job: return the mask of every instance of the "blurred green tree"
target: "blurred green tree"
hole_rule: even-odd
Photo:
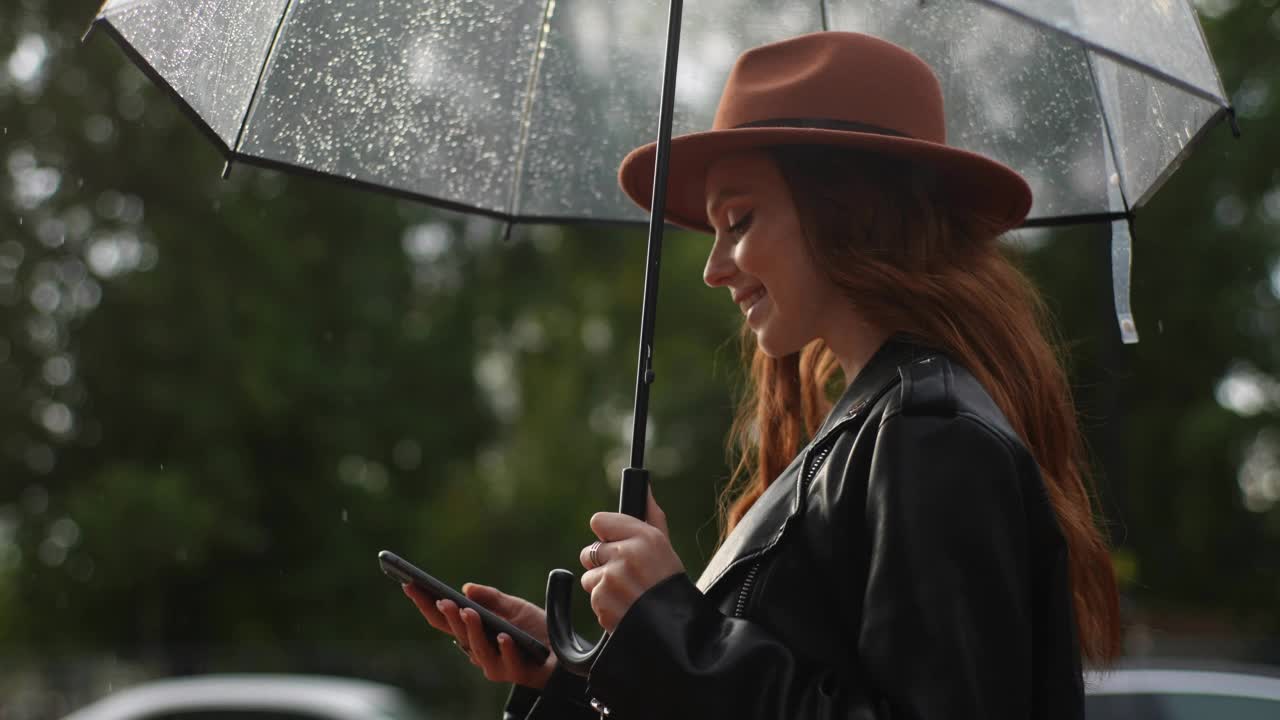
[[[1163,652],[1234,653],[1280,663],[1280,554],[1280,450],[1274,430],[1280,418],[1280,349],[1277,322],[1280,293],[1277,255],[1280,219],[1280,138],[1272,129],[1280,107],[1280,12],[1275,1],[1253,3],[1197,2],[1224,84],[1236,106],[1243,135],[1238,141],[1223,127],[1213,131],[1136,219],[1133,304],[1143,335],[1138,346],[1119,346],[1111,302],[1105,232],[1087,228],[1063,232],[1029,260],[1074,345],[1075,378],[1100,469],[1109,522],[1137,624],[1147,629],[1135,635],[1131,650],[1141,653],[1161,637],[1204,633],[1205,643],[1167,643]]]

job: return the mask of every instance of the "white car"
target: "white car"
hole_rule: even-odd
[[[68,715],[63,720],[426,720],[426,716],[415,708],[403,692],[391,686],[356,679],[319,676],[252,674],[216,674],[149,681],[116,692]]]
[[[1086,720],[1280,720],[1280,669],[1262,666],[1226,665],[1196,663],[1183,666],[1123,667],[1107,673],[1086,675]]]
[[[428,720],[398,688],[361,680],[318,676],[248,674],[195,676],[146,682],[120,691],[70,714],[63,720]],[[1191,667],[1123,667],[1103,674],[1089,673],[1086,678],[1086,720],[1280,720],[1280,669],[1251,666],[1199,666]]]

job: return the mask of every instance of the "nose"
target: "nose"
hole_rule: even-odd
[[[716,239],[709,253],[703,275],[705,284],[712,288],[726,285],[736,272],[737,268],[728,247],[728,243],[723,240],[718,234]]]

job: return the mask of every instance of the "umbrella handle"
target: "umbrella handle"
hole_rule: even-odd
[[[571,619],[572,592],[575,577],[569,570],[555,569],[548,576],[546,595],[547,628],[550,644],[562,667],[579,676],[586,677],[600,652],[606,644],[608,633],[604,634],[597,643],[591,644],[574,631]],[[648,472],[644,468],[624,468],[620,491],[619,512],[644,520],[648,494]]]

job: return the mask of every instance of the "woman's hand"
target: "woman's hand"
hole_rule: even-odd
[[[497,647],[485,635],[479,613],[469,608],[461,609],[451,600],[437,601],[411,585],[403,585],[405,592],[432,626],[454,637],[456,643],[467,655],[473,664],[482,669],[486,678],[496,682],[510,682],[542,690],[558,662],[553,652],[541,665],[529,660],[517,648],[512,638],[505,633],[499,633]],[[543,609],[521,598],[509,595],[489,586],[467,583],[462,588],[464,595],[547,645],[546,615]]]
[[[601,512],[591,516],[590,527],[602,541],[597,550],[598,567],[592,560],[590,545],[580,552],[580,561],[587,570],[581,579],[582,586],[591,596],[590,604],[601,626],[612,633],[620,620],[638,597],[650,588],[674,574],[685,571],[683,565],[670,543],[665,515],[650,492],[646,514],[647,521],[642,521],[625,514]]]

